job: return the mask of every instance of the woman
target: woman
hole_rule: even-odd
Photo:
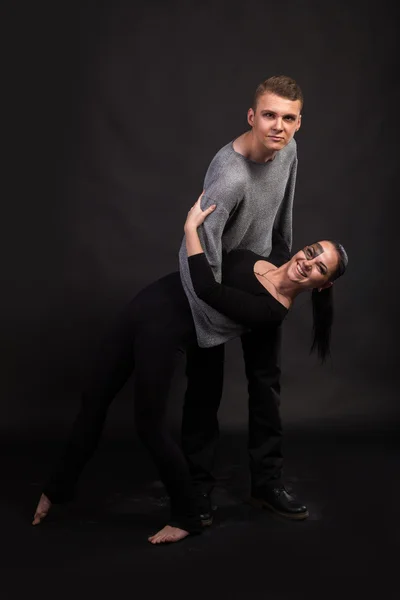
[[[177,355],[196,342],[196,334],[190,308],[181,284],[179,273],[173,273],[159,280],[142,290],[126,308],[102,346],[82,398],[82,404],[64,455],[44,489],[35,513],[33,524],[38,524],[47,514],[53,503],[61,503],[72,499],[78,477],[97,446],[104,424],[109,405],[134,370],[135,374],[135,421],[138,435],[151,454],[170,499],[171,519],[166,527],[148,539],[151,543],[175,542],[191,534],[200,532],[201,526],[188,466],[182,451],[170,434],[165,421],[166,402]],[[312,289],[314,324],[313,347],[323,361],[329,352],[329,340],[332,321],[331,287],[335,279],[344,273],[348,260],[343,247],[336,242],[322,241],[308,246],[279,267],[248,250],[234,250],[223,258],[223,284],[217,283],[203,251],[197,231],[205,219],[217,206],[201,211],[201,196],[189,212],[184,227],[191,278],[197,296],[217,310],[250,329],[266,329],[280,325],[298,294]]]

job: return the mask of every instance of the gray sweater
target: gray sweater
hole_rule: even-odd
[[[222,252],[228,252],[234,249],[248,249],[267,258],[271,251],[272,232],[275,227],[281,234],[291,250],[292,238],[292,211],[297,165],[296,143],[293,138],[288,145],[276,154],[274,160],[266,163],[257,163],[246,158],[234,150],[232,142],[223,147],[214,157],[207,171],[204,184],[204,193],[201,204],[203,210],[208,206],[215,203],[218,207],[206,219],[198,231],[202,246],[217,282],[221,281]],[[244,333],[245,329],[206,304],[195,295],[191,280],[184,237],[179,254],[181,280],[191,306],[199,347],[209,347],[221,344]]]

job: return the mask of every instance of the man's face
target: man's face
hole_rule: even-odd
[[[301,117],[300,113],[301,107],[299,99],[294,101],[267,92],[259,97],[256,110],[250,108],[248,112],[248,122],[252,128],[255,139],[269,151],[279,151],[288,144],[300,127],[301,123]]]

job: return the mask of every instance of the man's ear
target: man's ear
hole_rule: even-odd
[[[298,123],[296,128],[296,132],[300,129],[301,125],[302,117],[300,113],[298,120]]]
[[[254,120],[255,114],[253,108],[249,108],[247,115],[247,120],[249,125],[252,127],[254,126]]]
[[[318,291],[321,292],[322,290],[330,288],[333,284],[333,282],[331,281],[329,282],[328,282],[322,286],[318,288]]]

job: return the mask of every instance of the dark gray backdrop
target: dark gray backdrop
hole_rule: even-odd
[[[397,141],[399,95],[395,13],[389,3],[294,1],[270,2],[266,0],[185,2],[153,0],[136,7],[131,2],[81,2],[79,7],[64,2],[26,9],[14,5],[5,21],[9,36],[4,86],[7,103],[4,138],[8,159],[4,176],[8,191],[4,196],[2,326],[2,433],[41,436],[68,428],[78,406],[83,376],[103,331],[117,311],[140,287],[175,269],[185,215],[201,191],[206,167],[217,150],[246,129],[246,115],[256,84],[270,75],[284,73],[298,79],[305,96],[302,128],[297,134],[299,166],[294,215],[294,250],[318,238],[333,237],[342,240],[351,258],[348,273],[335,287],[337,318],[333,334],[332,360],[322,368],[309,355],[310,313],[307,299],[300,299],[286,322],[283,349],[283,413],[286,424],[297,426],[318,421],[366,424],[396,423],[399,417],[396,362],[398,273],[396,205]],[[226,383],[221,416],[222,427],[246,427],[246,386],[238,340],[227,345]],[[108,428],[120,432],[133,426],[131,381],[113,406]],[[184,386],[182,362],[171,397],[171,419],[179,418]]]

